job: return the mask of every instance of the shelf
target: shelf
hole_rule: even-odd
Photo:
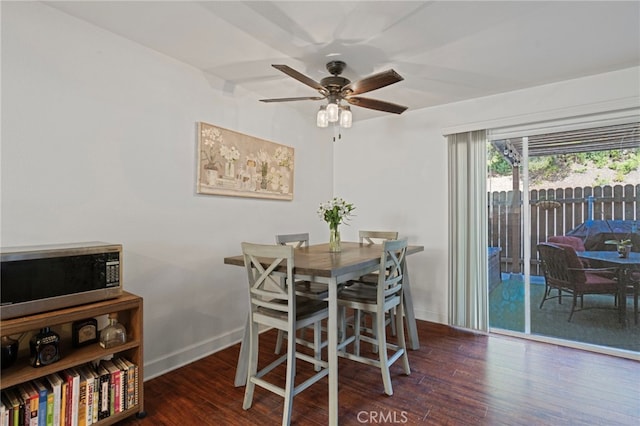
[[[118,312],[118,319],[126,328],[128,341],[122,345],[107,349],[102,348],[98,343],[78,348],[72,346],[70,333],[62,334],[59,348],[61,356],[60,360],[50,365],[34,368],[30,363],[27,338],[22,340],[20,346],[19,357],[14,365],[2,371],[2,377],[0,381],[0,389],[4,389],[57,372],[119,354],[125,357],[138,366],[139,384],[138,392],[139,404],[123,412],[115,414],[96,423],[98,425],[110,425],[134,414],[144,417],[143,366],[143,302],[141,297],[124,291],[121,297],[17,318],[0,321],[0,331],[3,336],[12,336],[35,332],[44,327],[57,327],[63,329],[70,329],[71,324],[76,321]]]
[[[0,388],[5,389],[23,382],[48,375],[49,374],[80,365],[96,360],[107,357],[113,354],[122,352],[139,347],[140,341],[131,341],[117,347],[108,349],[103,349],[99,344],[95,344],[82,348],[76,348],[66,349],[64,343],[60,349],[61,359],[53,364],[36,368],[31,366],[28,358],[25,357],[17,359],[16,364],[2,371],[2,377]]]

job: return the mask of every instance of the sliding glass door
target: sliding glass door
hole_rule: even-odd
[[[621,125],[607,126],[563,132],[490,139],[487,148],[487,169],[489,325],[493,331],[522,333],[618,350],[640,352],[640,326],[633,322],[634,307],[632,294],[620,303],[627,303],[627,317],[621,324],[618,320],[616,301],[612,295],[586,295],[569,322],[572,300],[569,294],[561,299],[549,299],[540,307],[545,289],[544,273],[536,246],[555,237],[576,237],[582,245],[579,250],[599,251],[616,250],[615,246],[605,242],[613,239],[638,241],[631,250],[640,251],[640,126],[638,122]]]

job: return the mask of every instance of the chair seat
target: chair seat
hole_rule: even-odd
[[[589,293],[598,293],[596,292],[609,293],[617,291],[618,285],[616,281],[606,276],[601,275],[597,272],[585,272],[585,282],[576,284],[576,289],[579,291],[584,290],[588,290]]]
[[[296,300],[296,320],[299,322],[312,316],[322,314],[324,310],[328,310],[328,305],[326,301],[312,299],[308,298],[298,297]],[[274,318],[283,319],[287,319],[287,312],[279,311],[263,307],[260,307],[256,310],[263,315],[267,315]],[[286,301],[279,300],[274,303],[281,303],[285,305]]]

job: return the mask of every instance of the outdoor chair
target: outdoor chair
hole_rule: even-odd
[[[290,425],[293,398],[299,393],[328,375],[328,363],[320,358],[320,322],[328,317],[328,310],[326,301],[297,297],[294,286],[283,286],[281,277],[285,277],[287,282],[292,282],[294,265],[294,248],[289,246],[252,244],[243,242],[242,247],[245,265],[248,276],[250,300],[248,370],[243,407],[246,411],[252,404],[255,384],[285,398],[282,420],[283,425]],[[316,333],[314,340],[314,357],[297,351],[298,339],[288,339],[286,353],[258,371],[259,339],[259,326],[271,327],[287,332],[288,336],[296,336],[296,330],[312,325],[315,327]],[[296,363],[298,359],[312,364],[320,370],[298,385],[295,385]],[[275,368],[286,362],[285,384],[282,388],[279,375],[275,375],[273,382],[266,380],[265,376]],[[265,267],[259,260],[270,259],[270,264]]]
[[[611,294],[617,297],[619,292],[617,280],[601,274],[604,272],[615,273],[616,268],[585,268],[577,255],[575,250],[572,246],[563,244],[539,243],[537,247],[545,279],[545,290],[539,308],[541,309],[546,300],[557,298],[561,305],[563,293],[572,294],[572,305],[568,320],[570,322],[578,304],[578,297],[580,301],[580,309],[584,309],[584,295],[593,294]],[[557,290],[557,295],[552,296],[552,290]]]
[[[339,356],[379,368],[382,375],[385,393],[389,396],[393,394],[389,367],[401,357],[404,373],[409,376],[410,369],[405,340],[404,327],[398,327],[397,336],[397,343],[393,344],[387,341],[385,314],[395,312],[397,322],[402,325],[403,309],[403,289],[404,267],[408,240],[404,240],[388,240],[383,243],[381,254],[377,285],[373,286],[365,283],[356,283],[342,290],[338,295],[338,306],[342,308],[350,308],[355,311],[353,325],[354,334],[348,337],[338,345]],[[374,315],[373,333],[361,327],[361,315],[364,311]],[[361,355],[360,346],[361,341],[373,344],[378,350],[375,358]],[[353,352],[349,352],[345,349],[353,343]],[[341,316],[346,311],[340,309]]]

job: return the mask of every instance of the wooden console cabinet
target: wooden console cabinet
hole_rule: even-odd
[[[101,420],[94,424],[100,426],[113,424],[134,414],[144,418],[143,353],[143,298],[125,291],[120,297],[113,299],[17,318],[2,320],[0,324],[0,332],[2,336],[23,337],[20,342],[19,357],[15,364],[1,372],[0,388],[4,389],[60,371],[114,355],[126,358],[138,366],[138,404],[134,407]],[[98,343],[79,348],[72,347],[71,324],[75,321],[102,316],[117,312],[119,322],[123,324],[127,331],[127,342],[123,345],[104,350]],[[43,327],[48,327],[60,334],[61,340],[60,347],[61,359],[53,364],[36,368],[32,367],[29,362],[29,335],[36,333]]]

